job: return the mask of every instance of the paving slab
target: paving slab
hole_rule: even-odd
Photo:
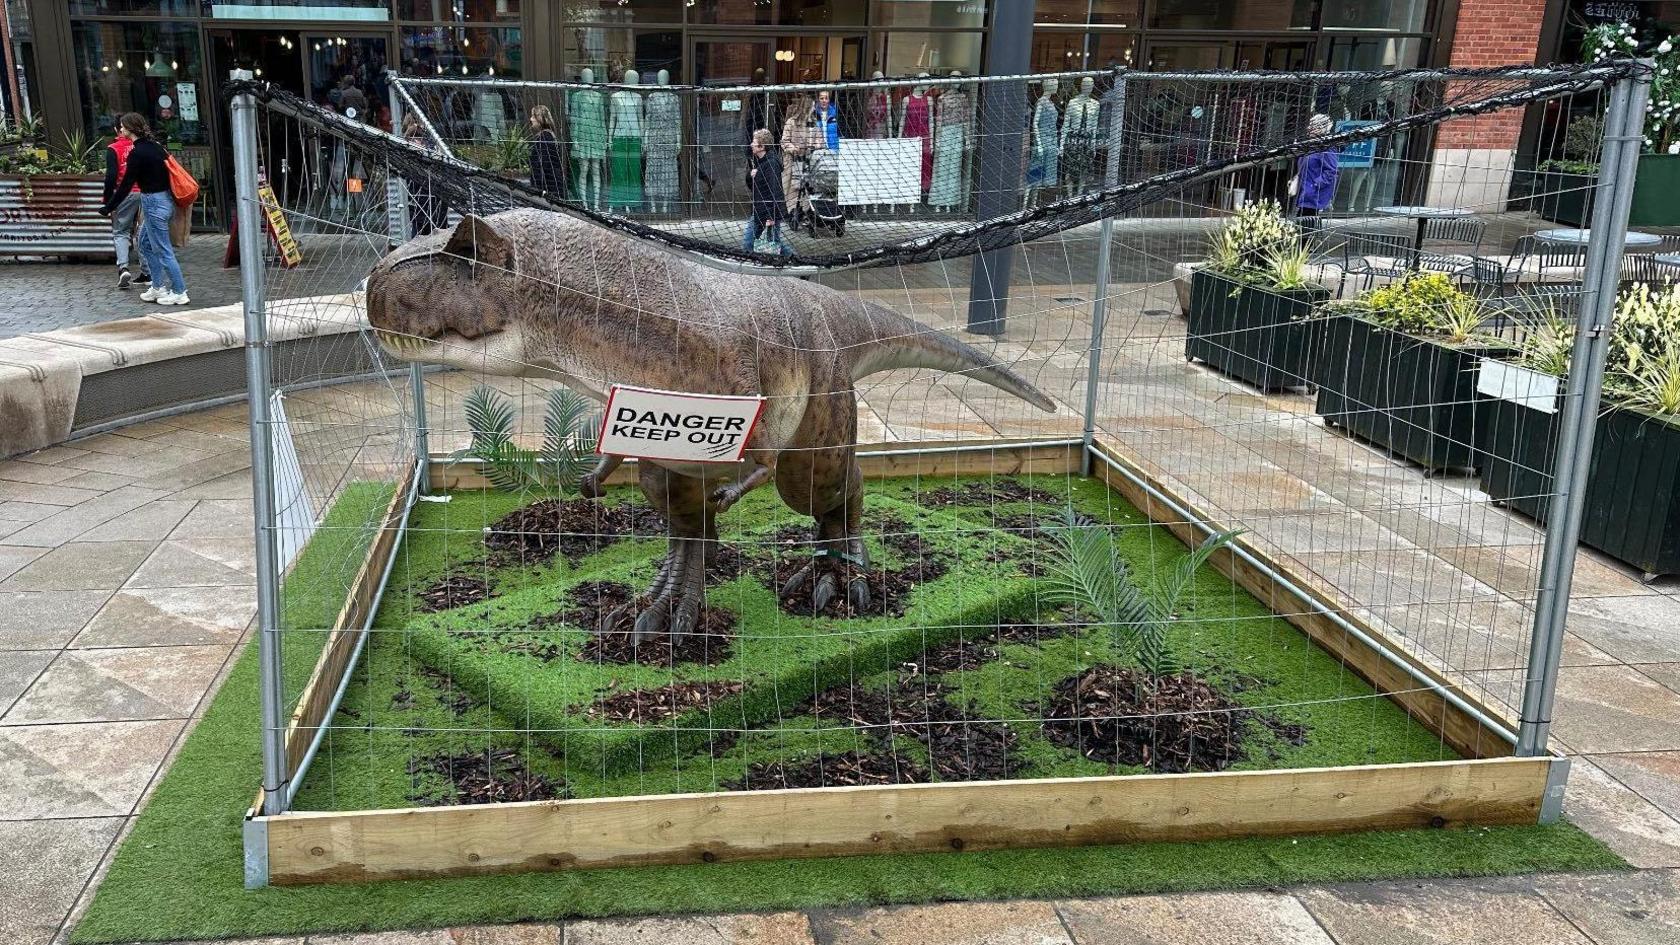
[[[309,945],[453,945],[453,940],[445,930],[410,930],[403,931],[338,935],[312,935],[307,938]]]
[[[57,650],[12,650],[0,652],[0,718],[4,715],[17,699],[25,693],[57,655]]]
[[[1591,760],[1577,757],[1572,762],[1564,802],[1564,813],[1567,819],[1588,832],[1634,866],[1644,868],[1680,867],[1680,822],[1594,764]]]
[[[129,815],[184,725],[180,720],[27,726],[0,726],[0,820]]]
[[[825,945],[873,945],[884,942],[924,945],[1075,945],[1050,903],[1035,901],[1003,902],[957,903],[871,909],[858,911],[813,911],[810,917],[815,939]]]
[[[1680,751],[1662,751],[1619,754],[1594,755],[1592,761],[1607,773],[1671,816],[1680,819]]]
[[[783,912],[765,915],[755,914],[566,922],[562,942],[566,945],[663,945],[668,942],[686,945],[815,945],[810,920],[800,912]]]
[[[161,500],[150,502],[92,528],[78,537],[82,540],[99,541],[124,540],[160,540],[168,536],[197,504],[191,500]]]
[[[7,545],[0,545],[0,584],[46,553],[46,549],[27,547],[15,547]]]
[[[1629,874],[1536,877],[1535,886],[1550,903],[1598,945],[1651,945],[1680,942],[1680,872],[1672,870],[1650,870]]]
[[[220,499],[199,501],[189,514],[167,536],[174,539],[246,539],[254,533],[253,503],[247,499]]]
[[[0,821],[0,940],[10,945],[45,945],[51,941],[121,827],[122,817],[103,817],[31,821]]]
[[[478,926],[452,928],[447,930],[453,945],[560,945],[563,940],[563,930],[560,924],[532,923]]]
[[[31,524],[66,510],[63,506],[21,501],[7,501],[0,504],[0,520],[19,521]]]
[[[48,485],[0,480],[0,501],[18,501],[51,504],[67,507],[76,505],[97,497],[105,490],[72,487],[61,483]]]
[[[161,543],[151,557],[135,571],[127,586],[135,588],[226,586],[250,585],[255,583],[254,539],[170,539]]]
[[[0,591],[0,650],[15,649],[55,648],[65,645],[81,631],[112,595],[108,590],[88,591]]]
[[[132,486],[123,486],[70,508],[65,509],[9,536],[7,540],[8,544],[54,547],[78,538],[92,529],[161,498],[164,493]],[[159,536],[138,536],[144,538],[154,538]]]
[[[1553,728],[1576,751],[1590,754],[1631,751],[1680,749],[1680,695],[1628,666],[1568,666],[1560,671]]]
[[[70,645],[79,648],[117,646],[174,646],[212,644],[230,645],[238,642],[256,610],[255,586],[211,587],[128,588],[114,593]]]
[[[1523,880],[1479,880],[1475,881],[1389,882],[1303,889],[1296,895],[1339,945],[1594,945]]]
[[[23,459],[0,461],[0,480],[48,485],[55,484],[78,475],[80,471],[72,467],[57,466]]]
[[[1233,892],[1154,896],[1119,897],[1061,901],[1055,905],[1077,945],[1289,945],[1337,945],[1294,896],[1255,892]]]
[[[230,653],[230,646],[178,646],[66,650],[46,669],[0,719],[0,726],[49,723],[188,718]]]
[[[157,543],[146,541],[125,541],[121,542],[73,542],[60,545],[41,555],[0,584],[0,590],[23,591],[97,590],[114,590],[122,585],[153,551]]]
[[[1680,661],[1680,600],[1667,595],[1656,594],[1647,596],[1591,597],[1576,597],[1571,600],[1567,620],[1569,630],[1596,646],[1626,662],[1635,663]]]

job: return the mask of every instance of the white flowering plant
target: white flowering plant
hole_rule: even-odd
[[[1240,281],[1276,289],[1296,289],[1307,285],[1305,274],[1307,253],[1302,232],[1296,224],[1285,217],[1277,201],[1263,200],[1245,206],[1229,219],[1211,238],[1208,266],[1211,270]]]
[[[1654,43],[1641,40],[1635,27],[1627,22],[1598,23],[1585,31],[1582,49],[1583,62],[1591,63],[1610,58],[1636,55],[1643,47],[1654,62],[1654,72],[1646,113],[1643,136],[1644,149],[1649,153],[1680,154],[1680,42],[1670,35]]]
[[[1607,353],[1604,392],[1613,402],[1656,414],[1680,415],[1680,285],[1669,284],[1655,289],[1641,282],[1623,291],[1619,297]],[[1545,312],[1544,317],[1527,319],[1534,326],[1523,339],[1520,361],[1528,368],[1557,376],[1567,375],[1575,333],[1573,323],[1557,312]]]

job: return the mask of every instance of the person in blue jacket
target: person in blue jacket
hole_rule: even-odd
[[[1293,188],[1297,216],[1304,218],[1315,218],[1329,210],[1333,204],[1339,173],[1339,162],[1336,150],[1331,149],[1307,153],[1298,159],[1296,177]],[[1329,135],[1335,126],[1330,117],[1322,113],[1313,115],[1309,122],[1309,134],[1315,138]]]
[[[820,132],[824,147],[831,151],[838,151],[840,131],[838,110],[829,91],[825,89],[819,92],[812,109],[812,123]]]

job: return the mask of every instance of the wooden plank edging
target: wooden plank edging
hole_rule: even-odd
[[[373,881],[534,871],[880,854],[1171,841],[1430,826],[1536,824],[1554,758],[1538,757],[1266,771],[795,789],[515,803],[340,813],[291,813],[265,818],[269,881],[275,884]]]

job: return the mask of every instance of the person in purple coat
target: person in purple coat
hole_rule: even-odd
[[[1304,218],[1317,217],[1332,207],[1339,174],[1339,162],[1337,152],[1332,149],[1305,154],[1298,159],[1296,180],[1293,187],[1297,216]],[[1334,126],[1330,116],[1320,113],[1312,116],[1309,122],[1309,134],[1313,137],[1322,137],[1332,133]]]

